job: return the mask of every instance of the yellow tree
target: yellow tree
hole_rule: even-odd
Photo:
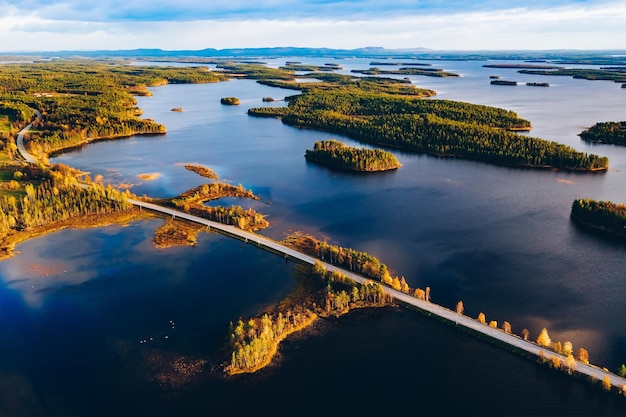
[[[611,388],[611,383],[609,375],[606,375],[602,381],[602,387],[607,391],[609,391]]]
[[[480,312],[477,318],[478,322],[482,324],[486,324],[486,318],[484,313],[482,312]]]
[[[583,348],[580,348],[579,347],[577,357],[578,355],[578,360],[586,364],[590,363],[589,362],[589,355],[587,350]]]
[[[497,329],[497,321],[493,320],[489,322],[489,326],[495,329],[496,327]]]
[[[464,311],[464,306],[462,301],[459,301],[456,305],[456,313],[462,315]]]
[[[558,353],[563,353],[563,347],[560,341],[558,341],[555,343],[554,350]]]
[[[563,354],[567,356],[573,354],[573,346],[571,342],[570,341],[566,341],[563,345]]]
[[[503,331],[506,333],[511,333],[511,326],[509,322],[508,321],[504,321],[502,327]]]
[[[550,347],[551,345],[551,340],[548,334],[548,332],[546,328],[542,328],[541,332],[536,341],[538,345],[546,347]]]
[[[527,328],[524,328],[522,331],[522,336],[524,340],[528,340],[530,332],[529,331]]]
[[[568,374],[572,374],[572,373],[576,368],[577,364],[575,359],[574,358],[571,354],[569,354],[566,359],[565,364]]]

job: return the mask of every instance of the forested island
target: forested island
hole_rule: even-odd
[[[305,155],[307,160],[337,168],[354,171],[364,172],[385,171],[399,168],[401,165],[392,153],[379,149],[373,149],[349,147],[345,143],[335,140],[316,141],[313,150],[307,149]]]
[[[603,122],[597,123],[579,134],[582,140],[594,143],[602,143],[618,145],[626,145],[626,121],[622,121],[618,122]]]
[[[238,105],[240,104],[240,100],[236,97],[223,97],[225,98],[221,98],[220,102],[224,105]]]
[[[354,73],[359,73],[367,75],[391,75],[389,74],[398,75],[416,75],[436,77],[459,77],[459,74],[454,73],[445,71],[439,68],[428,68],[402,67],[397,70],[382,70],[376,67],[371,68],[366,70],[360,70],[354,69],[350,71]]]
[[[497,85],[512,86],[516,86],[518,83],[516,81],[504,80],[499,79],[495,79],[490,82],[491,85]]]
[[[555,69],[559,69],[564,68],[560,66],[546,65],[532,64],[486,64],[482,67],[489,68],[493,68],[516,69],[539,69],[546,70]]]
[[[562,68],[555,70],[523,69],[519,71],[519,73],[540,75],[561,76],[570,76],[574,78],[590,80],[606,80],[613,81],[617,83],[622,83],[626,82],[626,69],[620,70],[594,69],[576,68]]]
[[[448,100],[428,100],[379,92],[362,91],[358,88],[318,88],[311,86],[300,95],[288,97],[288,107],[252,108],[247,113],[252,116],[281,118],[284,123],[300,127],[316,129],[345,135],[367,143],[387,146],[439,156],[468,158],[500,165],[536,168],[549,168],[582,171],[604,171],[608,169],[608,158],[577,151],[573,148],[556,142],[516,134],[512,131],[530,129],[530,122],[520,118],[514,112],[492,107]]]
[[[225,197],[249,198],[255,200],[260,200],[252,191],[246,189],[240,184],[236,186],[224,183],[214,182],[215,183],[204,184],[189,190],[173,198],[157,199],[151,199],[152,202],[163,205],[173,207],[196,216],[222,223],[235,226],[243,230],[250,231],[256,231],[266,227],[270,224],[265,220],[263,215],[251,208],[245,209],[240,206],[233,205],[229,207],[220,206],[212,207],[204,205],[205,202]]]
[[[574,200],[571,210],[571,219],[586,227],[603,233],[604,234],[621,238],[626,238],[626,205],[607,201],[600,201],[586,198]]]

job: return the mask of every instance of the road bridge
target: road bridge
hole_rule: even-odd
[[[553,357],[558,357],[563,367],[567,358],[564,356],[511,333],[507,333],[500,329],[494,328],[444,307],[412,296],[383,285],[384,291],[398,302],[428,313],[454,324],[497,341],[512,348],[526,352],[539,357],[543,356],[549,360]],[[136,199],[127,199],[130,203],[138,207],[206,226],[210,230],[241,240],[300,263],[314,265],[318,259],[287,247],[269,238],[228,225],[216,222],[170,208]],[[601,381],[608,375],[612,385],[621,390],[626,386],[626,379],[595,366],[576,361],[576,372],[592,377]],[[325,262],[319,261],[330,271],[337,271],[349,277],[360,284],[367,283],[370,279]],[[37,163],[37,159],[28,153],[23,144],[23,136],[32,127],[31,123],[18,134],[17,143],[19,152],[26,161],[32,163]]]

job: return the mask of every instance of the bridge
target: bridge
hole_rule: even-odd
[[[479,322],[475,319],[463,315],[442,306],[416,298],[410,295],[383,285],[382,287],[386,293],[399,303],[409,306],[480,335],[493,339],[508,347],[539,357],[545,357],[547,361],[554,357],[558,358],[564,367],[567,357],[515,335]],[[185,220],[206,226],[207,231],[214,231],[240,240],[299,263],[314,265],[317,261],[321,262],[327,270],[339,272],[349,277],[359,284],[363,284],[372,281],[370,279],[333,265],[285,246],[269,238],[228,225],[206,219],[170,208],[136,199],[127,199],[130,203],[138,207],[176,218]],[[626,379],[596,366],[577,361],[575,371],[601,381],[608,375],[612,386],[620,390],[626,389]],[[18,135],[17,143],[19,152],[26,161],[32,163],[37,163],[36,159],[27,152],[23,144],[23,136],[31,128],[32,123],[23,129]]]

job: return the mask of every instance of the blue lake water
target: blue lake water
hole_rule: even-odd
[[[137,99],[145,115],[167,126],[168,134],[99,142],[52,158],[128,187],[135,193],[168,198],[207,181],[184,168],[186,162],[209,166],[225,181],[251,188],[262,200],[252,204],[272,225],[261,233],[278,239],[293,231],[306,231],[338,244],[373,253],[413,287],[431,286],[433,302],[452,307],[462,299],[468,316],[484,312],[488,320],[509,321],[516,333],[526,326],[534,339],[545,326],[553,339],[587,348],[592,362],[615,371],[626,359],[626,324],[619,319],[626,295],[626,247],[579,230],[568,218],[573,199],[583,197],[623,202],[626,189],[626,147],[585,145],[576,134],[597,121],[623,120],[626,92],[616,83],[518,74],[514,69],[483,68],[484,61],[431,61],[434,66],[463,75],[458,78],[410,77],[417,86],[437,90],[438,97],[508,108],[531,121],[533,135],[610,157],[610,170],[602,175],[506,168],[470,161],[393,151],[404,166],[392,172],[363,175],[336,171],[307,162],[303,155],[316,141],[333,137],[355,146],[368,146],[338,135],[284,126],[279,120],[248,117],[249,107],[286,105],[281,101],[262,103],[263,96],[279,99],[297,92],[263,86],[246,79],[206,85],[169,85],[153,89],[154,96]],[[0,264],[0,322],[4,335],[0,345],[1,411],[9,415],[221,415],[234,407],[250,412],[269,397],[297,415],[319,414],[338,397],[342,403],[334,411],[399,412],[418,410],[444,416],[471,409],[487,415],[517,415],[624,415],[626,402],[603,394],[597,388],[549,370],[410,311],[390,309],[353,313],[339,320],[323,322],[312,331],[284,343],[277,364],[255,375],[225,380],[209,372],[181,388],[158,385],[155,354],[202,358],[217,367],[229,321],[255,314],[285,296],[297,284],[295,266],[275,256],[222,236],[202,234],[196,247],[154,249],[153,231],[163,220],[149,220],[125,226],[61,231],[20,244],[20,254]],[[344,73],[368,67],[369,59],[338,60],[301,58],[308,64],[339,63]],[[550,82],[550,88],[491,86],[489,75],[525,82]],[[220,97],[238,96],[241,106],[221,106]],[[157,173],[158,178],[144,182],[137,175]],[[284,59],[267,60],[270,66],[284,65]]]

